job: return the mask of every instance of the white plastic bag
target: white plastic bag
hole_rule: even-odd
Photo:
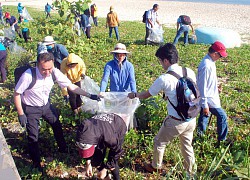
[[[75,21],[74,27],[73,28],[77,33],[78,36],[81,36],[81,29],[80,25],[78,21]]]
[[[13,39],[11,40],[15,39],[16,35],[15,29],[13,30],[12,31],[12,27],[8,27],[10,28],[4,28],[4,36],[10,38],[8,39]]]
[[[24,8],[22,14],[21,15],[25,18],[23,19],[29,20],[33,20],[33,19],[28,12],[26,8]]]
[[[10,44],[9,48],[12,54],[13,53],[20,54],[28,51],[25,50],[25,49],[20,46],[17,45],[16,41],[14,41],[14,42]]]
[[[155,43],[163,43],[164,41],[163,35],[164,31],[163,32],[162,26],[157,26],[159,27],[155,27],[149,30],[151,30],[151,31],[148,38],[148,41]]]
[[[127,128],[133,128],[134,122],[134,114],[135,110],[139,107],[140,103],[140,102],[138,98],[130,99],[126,96],[128,96],[128,92],[106,92],[102,95],[104,95],[104,98],[101,98],[101,100],[99,103],[99,108],[98,113],[114,113],[122,117],[124,121],[126,124]]]
[[[84,76],[86,77],[82,80],[81,81],[81,88],[85,91],[91,94],[99,94],[100,90],[100,88],[95,81],[88,76]],[[81,107],[82,110],[86,112],[90,112],[90,113],[94,114],[99,110],[99,106],[97,101],[93,100],[90,99],[90,98],[83,96],[81,96],[81,97],[83,104]]]

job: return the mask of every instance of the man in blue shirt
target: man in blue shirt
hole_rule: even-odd
[[[217,41],[211,45],[209,49],[207,55],[203,59],[200,64],[198,68],[198,72],[197,83],[200,93],[201,99],[200,103],[202,108],[200,114],[198,121],[198,135],[203,135],[206,129],[208,122],[209,116],[209,112],[217,117],[217,128],[218,138],[217,146],[219,146],[221,141],[225,141],[228,132],[227,117],[225,112],[221,106],[219,94],[222,90],[221,86],[218,85],[217,78],[215,62],[222,57],[226,57],[227,55],[226,48],[221,42]]]
[[[133,65],[127,59],[127,55],[130,52],[126,51],[126,46],[121,43],[117,43],[115,47],[114,51],[110,52],[114,55],[114,59],[108,62],[105,66],[103,75],[100,88],[100,92],[105,92],[108,82],[109,78],[110,80],[110,91],[117,92],[126,92],[124,91],[132,92],[136,92],[136,83],[134,69]]]
[[[184,45],[187,45],[188,43],[189,25],[191,28],[193,34],[194,32],[194,30],[192,24],[191,26],[191,21],[189,17],[190,22],[185,22],[185,20],[183,20],[183,17],[187,17],[189,16],[181,15],[183,16],[179,16],[179,18],[177,20],[177,31],[176,36],[173,43],[175,45],[177,44],[179,39],[184,32]]]
[[[51,19],[50,11],[51,13],[52,6],[47,3],[45,6],[45,8],[46,18],[50,17]]]
[[[61,44],[57,44],[54,40],[52,36],[46,36],[43,41],[43,44],[47,47],[47,51],[53,53],[55,59],[54,64],[54,66],[59,69],[60,69],[60,65],[63,59],[67,57],[68,57],[69,54],[65,46]]]

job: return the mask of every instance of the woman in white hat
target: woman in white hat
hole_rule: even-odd
[[[109,80],[110,78],[110,91],[117,92],[126,92],[124,91],[132,92],[136,92],[136,82],[135,77],[134,68],[131,62],[129,62],[127,56],[129,53],[126,49],[125,45],[121,43],[117,43],[113,51],[110,52],[114,55],[114,59],[108,62],[105,66],[103,75],[100,87],[100,93],[105,92]]]

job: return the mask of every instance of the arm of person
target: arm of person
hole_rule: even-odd
[[[204,109],[208,108],[207,97],[207,83],[209,76],[209,70],[206,68],[204,67],[198,70],[198,80],[197,84],[200,92],[201,100],[201,105],[203,109]]]
[[[137,92],[136,88],[136,84],[135,75],[133,64],[130,70],[129,78],[131,91],[133,92]]]
[[[194,33],[194,30],[192,24],[188,25],[191,27],[192,33]]]
[[[102,80],[100,86],[100,92],[105,92],[108,82],[110,75],[111,68],[107,63],[105,66],[103,75]]]
[[[23,115],[24,113],[22,106],[21,99],[21,95],[15,91],[14,90],[14,95],[13,93],[14,99],[14,103],[16,107],[18,115]]]
[[[92,177],[93,175],[92,169],[91,160],[88,159],[86,162],[86,174],[88,177]]]
[[[134,99],[136,97],[140,99],[146,99],[152,96],[149,92],[148,90],[146,91],[145,91],[138,93],[129,93],[128,96],[130,99]]]

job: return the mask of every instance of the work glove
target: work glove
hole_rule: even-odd
[[[100,97],[97,95],[91,94],[90,97],[90,99],[98,101],[101,101]]]
[[[67,105],[69,101],[69,96],[67,95],[65,95],[64,97],[64,101]]]
[[[27,118],[25,114],[21,115],[18,115],[18,119],[20,124],[22,127],[26,127],[27,122]]]

